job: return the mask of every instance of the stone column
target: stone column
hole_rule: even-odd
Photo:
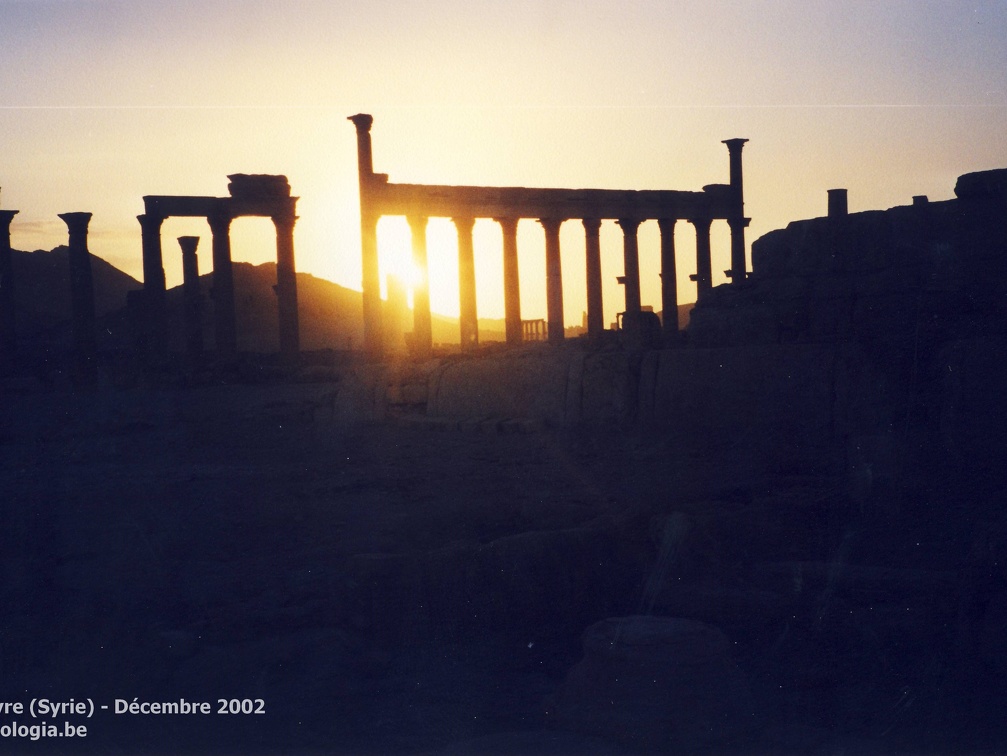
[[[625,301],[625,321],[629,323],[631,328],[638,324],[641,307],[639,260],[637,230],[641,221],[634,219],[621,219],[616,222],[622,228],[624,236],[624,279]]]
[[[200,237],[192,236],[184,236],[177,239],[182,253],[183,263],[184,327],[186,352],[191,361],[197,361],[203,353],[202,301],[198,269],[197,249]]]
[[[547,302],[548,339],[550,343],[558,343],[563,341],[565,336],[564,331],[563,299],[562,278],[559,232],[563,219],[549,218],[538,219],[545,231],[545,240]]]
[[[742,169],[742,149],[748,139],[731,139],[722,141],[729,149],[729,160],[730,182],[733,200],[733,206],[729,214],[728,221],[731,231],[731,269],[729,273],[733,283],[742,283],[747,276],[745,229],[748,225],[749,220],[744,217],[743,182]]]
[[[407,218],[411,231],[413,264],[420,278],[413,285],[413,349],[416,356],[421,359],[429,358],[432,351],[432,325],[430,305],[426,233],[428,218],[424,216],[411,216]]]
[[[150,212],[137,216],[141,226],[142,241],[143,289],[143,322],[140,328],[142,335],[142,348],[150,356],[157,354],[163,355],[166,351],[168,341],[167,334],[166,289],[161,240],[161,227],[165,217]]]
[[[213,303],[215,338],[215,343],[218,355],[224,358],[233,358],[237,352],[237,340],[233,277],[229,230],[232,218],[229,212],[222,208],[207,217],[212,236],[213,282],[211,292]]]
[[[520,344],[522,340],[519,270],[518,262],[517,239],[517,229],[519,218],[497,218],[496,220],[501,226],[503,238],[503,276],[504,286],[506,342],[510,345]]]
[[[16,351],[16,313],[15,284],[10,237],[10,225],[13,218],[19,211],[9,210],[1,210],[0,215],[0,354],[2,354],[4,363],[13,364],[13,357]]]
[[[676,218],[663,218],[658,220],[660,232],[662,309],[662,330],[666,342],[670,341],[675,338],[679,330],[677,288],[676,256],[674,235],[676,223]]]
[[[382,357],[384,338],[382,324],[382,303],[380,295],[380,275],[377,242],[377,225],[380,215],[372,208],[371,187],[374,179],[370,131],[374,118],[367,114],[358,114],[347,118],[355,125],[357,138],[359,193],[360,197],[363,307],[364,329],[364,348],[370,360],[377,361]]]
[[[460,336],[461,351],[469,351],[478,346],[478,328],[477,299],[473,239],[474,218],[466,217],[452,218],[456,227],[458,240],[459,272]]]
[[[64,213],[58,216],[67,224],[69,235],[68,252],[72,313],[72,328],[77,370],[80,377],[90,379],[94,377],[97,353],[95,327],[95,311],[92,274],[90,254],[87,245],[88,227],[92,214],[84,212]]]
[[[593,218],[582,220],[585,231],[586,277],[587,299],[587,328],[589,337],[595,338],[599,336],[604,329],[602,283],[600,252],[600,219]]]
[[[273,220],[276,231],[277,251],[277,282],[276,287],[279,328],[279,344],[281,356],[288,361],[295,360],[299,353],[299,323],[297,289],[293,234],[294,226],[298,217],[291,208],[289,213],[273,216]]]
[[[710,229],[712,221],[710,218],[696,218],[689,221],[695,227],[696,235],[697,272],[693,278],[697,284],[697,300],[712,289],[712,261],[710,239]]]

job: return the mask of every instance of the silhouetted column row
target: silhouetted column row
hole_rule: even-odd
[[[3,361],[11,363],[16,350],[16,315],[15,282],[10,241],[10,225],[13,218],[19,211],[13,210],[1,210],[0,215],[0,348],[3,354]]]
[[[413,350],[419,357],[429,357],[432,347],[432,336],[427,269],[428,260],[426,237],[428,218],[424,216],[408,216],[412,239],[413,263],[420,276],[413,289],[414,313]],[[467,350],[478,345],[478,323],[474,258],[472,238],[474,219],[469,217],[453,218],[458,233],[460,329],[462,349]],[[508,344],[519,344],[528,337],[522,330],[517,242],[518,218],[497,218],[503,236],[503,271],[506,339]],[[539,220],[545,234],[548,339],[553,343],[564,339],[564,326],[561,256],[559,230],[565,219],[543,218]],[[582,219],[585,232],[588,336],[595,337],[604,330],[600,241],[601,219]],[[666,340],[671,340],[678,331],[677,265],[674,235],[677,222],[676,218],[660,218],[663,325]],[[640,219],[618,219],[624,241],[624,275],[618,278],[625,287],[626,328],[635,328],[642,309],[638,235]],[[696,255],[697,273],[690,278],[697,282],[698,297],[712,289],[712,269],[710,236],[711,218],[697,218],[690,221],[696,228]]]
[[[605,204],[619,209],[617,217],[624,234],[624,291],[629,324],[637,324],[642,307],[637,228],[651,217],[621,217],[627,208],[634,212],[638,206],[626,200],[633,194],[597,192],[587,204],[578,193],[550,189],[537,196],[534,190],[525,190],[494,219],[500,223],[503,236],[503,269],[506,338],[509,345],[523,341],[519,285],[516,231],[520,218],[537,218],[545,233],[547,322],[549,341],[558,342],[564,339],[562,272],[559,231],[564,220],[580,217],[585,229],[587,291],[587,327],[589,336],[598,336],[604,329],[599,233],[601,218],[579,214],[595,204],[590,213],[603,212]],[[371,144],[372,115],[358,114],[348,118],[356,127],[360,194],[365,348],[372,360],[380,357],[383,342],[376,228],[381,214],[416,214],[409,219],[413,234],[414,262],[425,275],[426,255],[424,204],[429,198],[438,215],[453,216],[458,233],[461,348],[472,349],[478,342],[475,281],[471,234],[475,207],[498,206],[500,195],[491,187],[429,187],[389,184],[387,174],[374,174]],[[665,336],[671,338],[678,330],[674,229],[677,219],[689,220],[696,227],[697,241],[696,295],[701,299],[712,287],[710,228],[713,218],[728,220],[731,232],[731,269],[727,274],[739,285],[747,276],[745,230],[750,220],[744,216],[742,152],[746,139],[723,140],[729,151],[730,184],[705,186],[702,193],[667,193],[666,217],[657,217],[661,230],[662,296]],[[429,299],[426,282],[418,283],[414,299],[414,348],[421,357],[430,354]],[[640,207],[653,207],[654,193],[641,193]],[[458,197],[457,204],[445,214],[445,198]],[[573,212],[550,218],[550,206]]]

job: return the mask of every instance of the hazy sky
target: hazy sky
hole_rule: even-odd
[[[749,241],[789,221],[824,214],[827,188],[848,187],[851,212],[907,204],[915,193],[950,199],[959,173],[1007,166],[1007,0],[577,0],[417,0],[413,1],[253,0],[0,0],[0,207],[21,210],[12,226],[12,245],[20,249],[50,248],[67,241],[58,212],[91,211],[90,250],[139,278],[143,194],[227,195],[227,173],[285,173],[300,199],[296,243],[298,269],[359,289],[360,267],[354,128],[344,118],[360,111],[374,114],[374,168],[398,182],[694,190],[729,178],[725,138],[748,137],[744,159]],[[434,309],[457,314],[456,249],[447,221],[430,223],[431,286]],[[476,227],[480,315],[502,317],[499,227],[481,220]],[[519,235],[525,317],[545,316],[542,229],[526,220]],[[569,221],[562,234],[567,322],[579,322],[584,305],[583,230]],[[234,258],[257,263],[275,258],[270,221],[242,218],[232,228]],[[209,271],[209,231],[204,221],[167,220],[162,233],[169,284],[180,282],[181,264],[175,236],[202,235],[201,270]],[[602,235],[607,321],[621,308],[621,238],[617,227],[606,222]],[[656,222],[640,227],[644,304],[659,305]],[[682,222],[677,233],[681,301],[694,300],[694,235]],[[380,241],[387,271],[408,255],[404,221],[382,222]],[[715,272],[729,267],[727,224],[715,223]]]

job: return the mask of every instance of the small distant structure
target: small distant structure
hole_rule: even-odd
[[[169,217],[205,217],[210,227],[212,240],[213,280],[212,291],[215,344],[218,355],[226,359],[235,356],[237,349],[232,262],[229,232],[231,223],[236,217],[255,216],[272,218],[276,230],[277,272],[276,292],[278,307],[280,353],[286,358],[295,359],[299,353],[299,328],[293,230],[298,217],[295,210],[298,197],[291,197],[288,179],[283,175],[229,174],[229,197],[166,195],[144,195],[145,213],[137,217],[141,225],[144,285],[142,306],[145,320],[145,347],[149,354],[156,355],[165,348],[167,324],[165,302],[165,280],[160,232],[163,221]],[[195,261],[195,244],[190,259]],[[188,254],[183,244],[183,255]]]
[[[374,118],[367,113],[349,117],[357,132],[363,275],[364,348],[371,359],[381,359],[384,343],[377,244],[377,223],[383,215],[406,216],[412,233],[414,265],[425,274],[427,267],[426,227],[429,217],[451,218],[458,232],[461,349],[465,352],[478,346],[478,320],[472,234],[475,218],[489,218],[499,222],[503,236],[503,276],[506,342],[514,346],[527,339],[521,319],[516,228],[520,219],[536,219],[543,227],[546,245],[547,339],[554,344],[564,340],[563,297],[559,231],[565,220],[580,219],[586,234],[587,306],[588,337],[598,337],[604,328],[599,231],[602,219],[615,219],[623,231],[626,327],[640,323],[641,302],[637,228],[644,220],[657,219],[661,231],[662,305],[665,313],[664,336],[669,340],[678,331],[674,231],[677,220],[686,220],[695,226],[697,238],[696,292],[701,299],[712,287],[710,227],[713,220],[726,219],[731,229],[731,279],[738,284],[747,278],[744,231],[750,220],[744,213],[741,153],[746,139],[724,140],[729,152],[730,183],[706,185],[701,191],[572,189],[402,184],[389,183],[387,174],[374,173],[370,132]],[[425,282],[414,289],[414,353],[421,358],[429,355],[433,344],[428,290]]]
[[[3,357],[2,367],[12,366],[16,349],[16,312],[15,285],[10,237],[10,225],[18,210],[0,210],[0,347]]]

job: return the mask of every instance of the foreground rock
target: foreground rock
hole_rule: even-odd
[[[634,616],[606,619],[591,626],[584,634],[584,659],[570,670],[557,696],[556,715],[561,726],[580,733],[615,739],[638,751],[668,750],[689,752],[730,746],[751,735],[756,726],[751,695],[744,676],[731,659],[728,638],[716,628],[696,621],[670,618]]]

